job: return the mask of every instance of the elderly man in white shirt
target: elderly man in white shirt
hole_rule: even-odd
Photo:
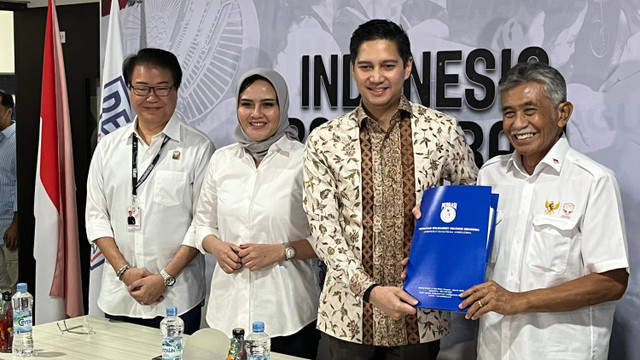
[[[628,279],[628,256],[621,200],[616,179],[612,171],[572,149],[561,131],[571,116],[573,105],[566,100],[566,86],[563,76],[555,69],[542,63],[523,63],[515,66],[499,82],[504,130],[515,150],[514,154],[495,157],[485,163],[478,175],[478,185],[491,185],[500,196],[494,244],[486,276],[488,282],[474,286],[460,295],[465,298],[460,307],[470,306],[466,318],[479,319],[478,359],[607,359],[616,300],[624,294]]]
[[[126,59],[123,65],[125,80],[130,89],[131,102],[137,116],[133,122],[111,133],[100,141],[92,159],[87,185],[86,227],[88,238],[100,248],[113,271],[104,270],[98,304],[108,317],[154,327],[158,327],[167,306],[177,306],[178,312],[185,322],[185,333],[191,334],[199,328],[202,304],[205,295],[204,260],[196,248],[189,228],[207,164],[215,147],[207,136],[186,124],[174,113],[182,74],[177,58],[171,52],[148,48]],[[130,214],[136,221],[129,221]]]

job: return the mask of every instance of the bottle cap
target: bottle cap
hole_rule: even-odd
[[[27,290],[27,284],[25,283],[18,283],[16,288],[18,292],[26,292]]]
[[[170,306],[166,308],[166,315],[169,316],[176,316],[177,312],[177,307],[175,306]]]
[[[2,294],[2,300],[7,301],[11,301],[11,295],[12,297],[11,291],[7,290],[5,290]]]
[[[253,322],[253,332],[264,332],[264,322],[260,321],[257,321]]]
[[[234,328],[232,331],[232,333],[233,337],[244,336],[245,333],[243,328]]]

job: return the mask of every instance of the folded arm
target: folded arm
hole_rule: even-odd
[[[162,301],[164,292],[166,288],[163,277],[158,272],[138,279],[128,284],[128,289],[130,293],[136,300],[142,304],[147,305],[157,301]],[[176,278],[180,273],[200,252],[195,248],[182,244],[174,256],[164,268],[166,273]],[[128,271],[124,274],[127,275]]]

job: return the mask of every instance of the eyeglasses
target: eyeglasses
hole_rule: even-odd
[[[159,97],[165,97],[170,94],[171,90],[174,86],[173,85],[169,86],[145,86],[138,85],[134,86],[130,86],[130,87],[135,95],[143,97],[144,96],[148,96],[153,89],[154,94]]]
[[[60,321],[56,323],[57,326],[62,334],[67,333],[83,335],[91,335],[96,333],[91,326],[90,326],[86,317],[82,320],[82,324],[70,327],[68,327],[65,320]]]

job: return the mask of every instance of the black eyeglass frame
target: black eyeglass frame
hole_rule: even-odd
[[[137,96],[143,97],[148,96],[153,90],[154,95],[158,97],[166,97],[170,95],[171,89],[175,88],[175,84],[168,86],[164,85],[160,86],[133,85],[129,85],[129,87],[133,93]],[[166,89],[166,95],[164,92]],[[161,90],[161,93],[157,92]]]

